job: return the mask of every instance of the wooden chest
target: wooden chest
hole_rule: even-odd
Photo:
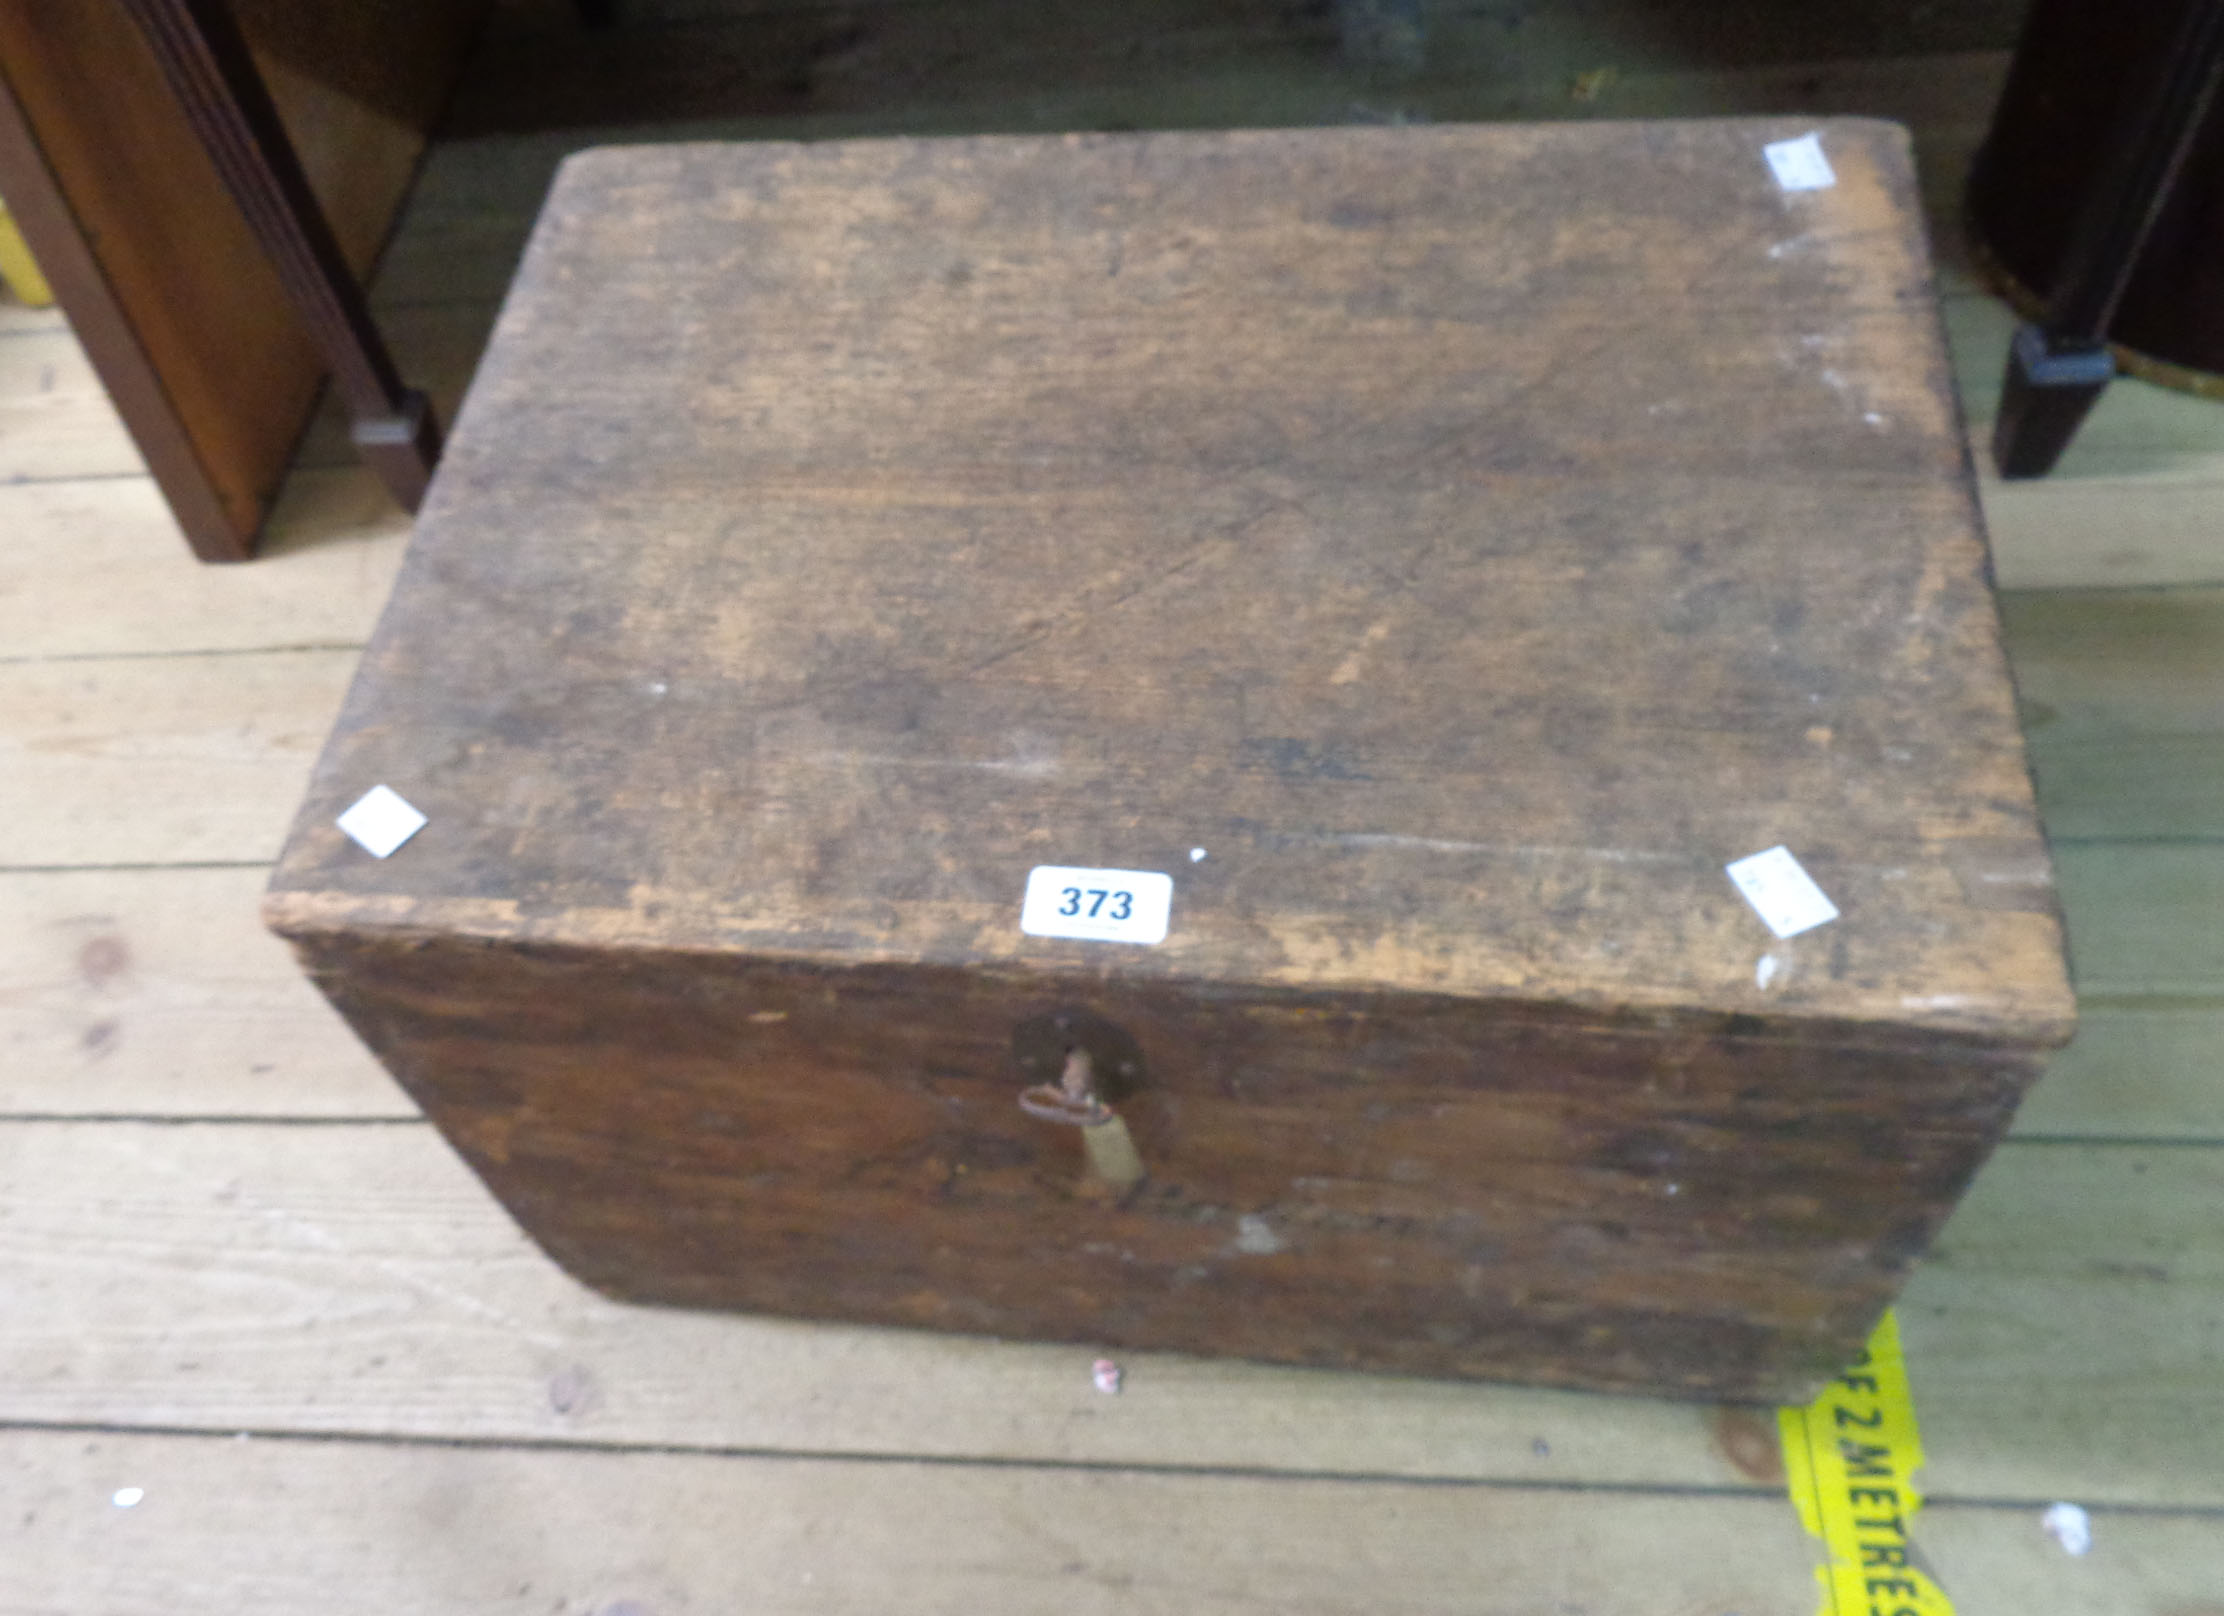
[[[1263,1359],[1749,1399],[1798,1398],[1849,1357],[1968,1183],[2072,1015],[2048,863],[2028,784],[1902,134],[1853,122],[1701,122],[644,147],[575,157],[557,182],[267,902],[314,977],[526,1229],[570,1272],[624,1299]],[[1781,845],[1838,916],[1779,938],[1724,868]],[[355,846],[334,818],[381,783],[429,817],[389,858]]]

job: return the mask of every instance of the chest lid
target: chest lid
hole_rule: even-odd
[[[1244,988],[1445,994],[1584,1008],[1739,1013],[2044,1045],[2066,1035],[2071,1003],[1902,134],[1857,120],[1819,125],[1830,185],[1787,191],[1762,147],[1818,126],[1736,121],[639,147],[576,156],[562,170],[461,417],[405,566],[275,878],[268,912],[281,931],[418,929],[609,948],[698,949],[834,962],[906,961]],[[1155,873],[1171,882],[1163,941],[1083,941],[1022,930],[1022,898],[1037,866]],[[1841,913],[1789,941],[1775,937],[1724,874],[1726,863],[1785,845]],[[345,841],[333,817],[382,781],[430,816],[417,837],[383,862]]]

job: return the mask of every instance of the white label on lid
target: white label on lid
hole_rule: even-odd
[[[1819,134],[1811,132],[1805,136],[1764,145],[1763,154],[1782,191],[1803,191],[1830,188],[1836,184],[1834,171],[1822,149]]]
[[[389,787],[382,784],[374,787],[337,818],[336,823],[352,840],[376,857],[383,859],[391,855],[428,822],[426,816]]]
[[[1780,845],[1726,865],[1726,873],[1759,916],[1778,937],[1787,939],[1838,918],[1840,912],[1786,848]]]
[[[1150,945],[1162,942],[1168,933],[1173,885],[1170,875],[1154,872],[1041,865],[1030,871],[1023,900],[1020,928],[1027,935]]]

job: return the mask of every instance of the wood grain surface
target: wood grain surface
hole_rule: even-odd
[[[1839,121],[1832,189],[1788,197],[1759,156],[1782,126],[1742,123],[673,147],[575,157],[561,175],[459,424],[457,445],[275,880],[267,911],[344,1013],[548,1251],[619,1297],[1262,1358],[1765,1399],[1799,1395],[1843,1359],[1901,1283],[2070,1020],[2058,935],[1900,134]],[[1149,1182],[1120,1196],[1080,1171],[1081,1142],[1016,1110],[1015,1030],[1065,1004],[1113,1022],[1151,1066],[1119,1102]],[[1173,936],[1149,950],[1022,938],[1009,907],[1034,863],[1181,871]],[[1848,917],[1810,940],[1772,943],[1720,873],[1728,858],[1792,843]],[[433,817],[401,858],[365,860],[331,821],[379,781]]]
[[[2050,914],[1968,901],[1969,861],[2042,861],[1898,136],[1846,122],[1840,186],[1787,200],[1756,157],[1770,125],[1398,131],[633,150],[574,161],[459,425],[459,444],[277,885],[288,925],[325,924],[440,893],[456,926],[529,896],[545,938],[760,948],[820,958],[1012,959],[1087,974],[1095,957],[1073,944],[1021,945],[1008,913],[1033,862],[1167,869],[1201,844],[1168,945],[1120,960],[1121,973],[1839,1017],[2053,1041],[2068,1010]],[[1723,861],[1788,841],[1857,922],[1789,949],[1773,989],[1754,984],[1766,937],[1719,872]],[[399,866],[356,859],[329,819],[376,779],[413,782],[442,825]],[[517,857],[521,816],[550,856]],[[588,361],[583,331],[628,363]]]
[[[302,944],[317,982],[545,1249],[580,1279],[624,1299],[1303,1363],[1788,1401],[1832,1373],[1900,1285],[2006,1122],[2031,1072],[2027,1057],[1636,1025],[1610,1030],[1408,995],[1189,994],[1106,982],[1069,1001],[1075,1019],[1106,1018],[1149,1056],[1118,1105],[1149,1179],[1117,1194],[1088,1170],[1081,1138],[1022,1113],[1017,1089],[1056,1076],[1015,1058],[1027,1024],[1063,1013],[1042,984],[1000,972],[890,965],[829,970],[718,956],[536,945],[528,951],[419,936]]]

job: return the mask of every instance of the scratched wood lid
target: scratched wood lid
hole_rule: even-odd
[[[402,574],[275,877],[267,913],[280,931],[417,930],[617,949],[698,949],[1245,986],[1482,996],[1583,1010],[1749,1014],[2044,1045],[2067,1036],[2072,1005],[1902,133],[1881,123],[1737,121],[635,147],[575,156],[558,179],[467,403]],[[1173,879],[1169,935],[1155,946],[1026,936],[1018,925],[1029,870],[1046,864],[1164,873]],[[1729,860],[1787,846],[1841,915],[1789,941],[1774,937],[1723,874]],[[384,861],[347,842],[334,816],[382,782],[430,818]],[[1834,182],[1787,191],[1762,148],[1814,128]]]

